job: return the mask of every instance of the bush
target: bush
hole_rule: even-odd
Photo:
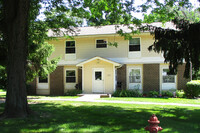
[[[185,94],[184,93],[184,92],[180,90],[176,90],[176,97],[181,98],[183,98]]]
[[[170,91],[162,91],[162,96],[165,97],[173,97],[173,93]]]
[[[187,98],[197,98],[200,94],[200,80],[195,80],[188,82],[186,85],[186,89],[184,89],[185,94]]]
[[[112,95],[114,97],[140,97],[143,95],[138,91],[140,90],[119,90],[115,91]]]
[[[150,92],[146,95],[149,97],[158,97],[159,96],[159,92],[155,91],[148,91]]]
[[[74,89],[70,89],[72,90],[67,90],[67,93],[66,91],[64,95],[67,96],[77,96],[77,94],[81,94],[82,92],[82,90]]]

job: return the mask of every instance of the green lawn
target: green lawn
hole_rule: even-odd
[[[29,99],[43,99],[48,98],[46,99],[50,98],[54,98],[57,99],[55,98],[64,99],[74,99],[80,97],[78,96],[28,96]]]
[[[28,96],[29,99],[40,99],[44,98],[42,99],[47,98],[55,98],[68,99],[74,99],[79,97],[77,96]],[[0,98],[5,98],[6,96],[6,91],[1,89],[0,90]]]
[[[128,98],[122,97],[124,98],[120,97],[114,97],[110,98],[102,98],[99,100],[106,100],[121,101],[127,101],[142,102],[151,102],[166,103],[174,103],[189,104],[199,104],[200,106],[200,99],[194,99],[178,98],[152,98],[136,97]]]
[[[155,113],[158,117],[161,122],[159,125],[163,127],[163,133],[199,133],[200,129],[200,108],[190,107],[165,106],[147,105],[122,104],[104,103],[97,103],[58,101],[41,101],[40,103],[36,103],[39,101],[33,101],[34,104],[29,105],[33,110],[37,112],[36,115],[33,115],[28,118],[24,119],[9,119],[0,121],[0,131],[3,133],[13,133],[11,132],[19,133],[42,132],[47,132],[58,133],[62,132],[85,133],[91,132],[100,133],[109,133],[113,132],[124,133],[146,133],[144,127],[149,124],[147,121],[151,115]],[[0,112],[2,112],[4,104],[0,104]]]
[[[1,89],[0,90],[0,98],[6,97],[6,91]]]

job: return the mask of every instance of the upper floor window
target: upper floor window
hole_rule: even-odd
[[[140,38],[133,38],[129,40],[129,52],[140,51]]]
[[[66,70],[66,83],[75,83],[76,81],[76,71],[74,70]]]
[[[44,77],[39,77],[39,83],[48,83],[48,76],[46,77],[42,78]]]
[[[68,54],[74,54],[75,52],[75,41],[66,41],[66,46],[65,53]]]
[[[96,48],[107,48],[107,41],[104,39],[100,39],[96,40]]]
[[[170,69],[163,69],[162,76],[163,79],[163,83],[175,83],[175,75],[170,75],[168,74],[169,70]]]

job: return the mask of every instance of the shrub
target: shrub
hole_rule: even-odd
[[[186,89],[184,89],[185,94],[187,98],[197,98],[200,94],[200,80],[195,80],[188,82],[186,85]]]
[[[70,89],[72,90],[67,90],[67,93],[66,91],[64,95],[67,96],[77,96],[77,94],[81,94],[82,92],[82,90],[74,89]]]
[[[170,91],[162,91],[162,96],[165,97],[173,97],[173,93]]]
[[[140,97],[143,95],[138,91],[140,90],[119,90],[115,91],[112,95],[114,97]]]
[[[159,96],[159,92],[155,91],[148,91],[150,92],[146,95],[149,97],[158,97]]]
[[[183,98],[185,94],[184,93],[184,92],[180,90],[176,90],[176,97],[181,98]]]

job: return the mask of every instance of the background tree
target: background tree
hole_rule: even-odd
[[[151,26],[148,27],[155,39],[155,41],[153,45],[149,47],[150,52],[152,49],[156,52],[162,52],[164,56],[166,62],[170,63],[169,67],[170,71],[169,73],[174,74],[176,74],[178,65],[181,64],[186,63],[184,76],[187,78],[191,77],[190,76],[190,67],[192,66],[193,70],[197,72],[199,71],[200,63],[200,55],[198,51],[200,50],[199,43],[200,45],[200,39],[199,41],[200,35],[200,18],[200,14],[198,10],[199,9],[191,10],[191,5],[187,6],[187,9],[182,7],[182,6],[173,5],[169,5],[164,7],[163,4],[158,4],[158,7],[152,10],[152,14],[148,16],[145,16],[144,22],[145,21],[146,22],[159,21],[163,22],[172,21],[174,25],[175,28],[171,29],[167,29],[159,27],[155,27]],[[157,8],[161,8],[158,11]],[[165,12],[165,14],[163,13],[161,12]]]

